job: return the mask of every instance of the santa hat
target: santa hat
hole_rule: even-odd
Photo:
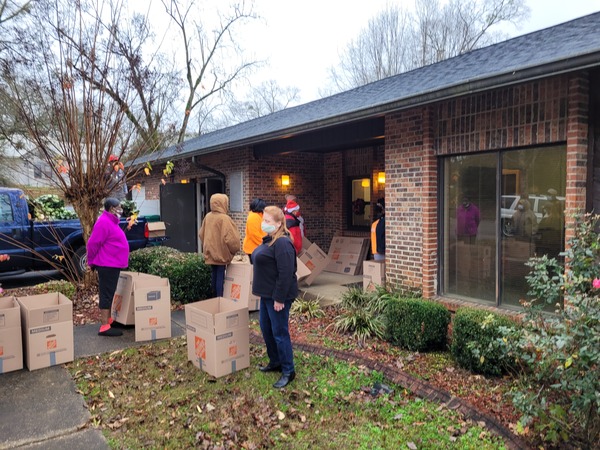
[[[292,212],[300,209],[299,205],[293,200],[289,200],[286,205],[285,210],[288,212]]]

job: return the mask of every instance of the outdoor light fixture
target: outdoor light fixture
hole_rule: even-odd
[[[370,180],[366,178],[364,179],[362,179],[361,186],[364,187],[369,187],[370,185]]]
[[[289,186],[290,182],[290,178],[289,175],[282,175],[281,178],[281,182],[282,186]]]
[[[378,183],[383,184],[385,183],[385,172],[379,172],[378,175],[378,179],[377,177]]]

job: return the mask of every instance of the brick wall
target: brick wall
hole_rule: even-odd
[[[437,156],[514,148],[554,143],[567,143],[567,180],[566,207],[570,212],[585,211],[588,138],[587,137],[589,85],[587,72],[578,75],[564,75],[469,96],[424,107],[387,115],[386,120],[386,142],[385,146],[387,254],[386,275],[391,284],[422,290],[425,297],[434,297],[437,287],[437,212],[439,208],[437,196]]]

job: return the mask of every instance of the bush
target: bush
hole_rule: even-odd
[[[130,253],[129,258],[129,270],[135,272],[149,273],[148,271],[150,266],[154,261],[163,259],[169,255],[180,253],[178,250],[164,246],[155,246],[151,247],[148,247],[136,250]]]
[[[382,338],[384,334],[384,328],[381,316],[382,302],[378,301],[376,294],[365,292],[360,288],[350,288],[342,296],[341,306],[344,312],[335,318],[333,325],[334,330],[341,333],[352,333],[358,340],[360,344],[364,343],[368,338],[374,336]]]
[[[574,236],[569,242],[564,257],[570,263],[566,272],[557,260],[545,256],[531,259],[528,264],[532,269],[527,279],[533,301],[524,303],[525,315],[522,333],[506,336],[515,339],[510,351],[528,368],[523,388],[514,393],[513,400],[516,407],[523,413],[517,428],[523,430],[527,427],[538,432],[541,438],[560,446],[567,445],[576,448],[596,448],[600,438],[600,237],[596,230],[600,216],[587,214],[575,218],[576,225]],[[543,311],[551,308],[556,309],[556,315],[551,316]]]
[[[315,318],[321,318],[325,316],[324,312],[320,305],[319,298],[313,299],[308,299],[303,296],[294,300],[290,309],[290,314],[294,315],[302,320],[309,320]]]
[[[211,287],[211,268],[205,264],[202,256],[196,253],[184,253],[168,247],[157,246],[141,249],[130,253],[129,270],[147,273],[169,279],[171,292],[171,299],[178,302],[187,303],[205,299],[212,296]]]
[[[68,281],[62,280],[58,280],[54,281],[50,281],[43,283],[34,286],[34,291],[38,294],[43,294],[56,292],[61,293],[70,299],[74,298],[76,291],[76,286],[72,283]]]
[[[447,340],[447,331],[450,320],[450,313],[442,304],[421,299],[391,297],[385,311],[386,339],[393,344],[412,351],[425,351],[445,348]]]
[[[462,367],[476,373],[498,376],[506,372],[510,365],[509,358],[505,351],[505,345],[501,339],[504,334],[503,330],[514,330],[517,324],[508,317],[479,309],[464,307],[457,310],[453,320],[453,332],[451,352],[458,364]]]

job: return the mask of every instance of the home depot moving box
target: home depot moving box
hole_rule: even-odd
[[[151,279],[160,280],[161,278],[157,276],[135,272],[122,271],[121,270],[117,287],[113,299],[111,311],[111,317],[116,321],[124,325],[133,325],[135,322],[134,295],[133,288],[134,284],[134,280],[140,277],[144,277]]]
[[[73,361],[74,357],[74,340],[72,314],[72,302],[67,297],[60,293],[50,293],[16,298],[21,312],[21,325],[25,350],[25,361],[29,371]]]
[[[327,254],[314,243],[312,243],[306,250],[302,250],[298,256],[301,262],[311,271],[310,275],[302,281],[308,285],[310,285],[323,270],[327,266],[329,259]]]
[[[374,291],[376,287],[385,284],[385,261],[378,261],[368,260],[363,262],[363,290],[368,291]]]
[[[230,374],[248,367],[250,363],[249,354],[249,318],[248,309],[242,302],[222,297],[210,299],[185,305],[185,312],[188,358],[193,364],[214,377],[219,377]]]
[[[0,298],[0,374],[22,369],[23,365],[21,322],[20,307],[14,297],[8,297],[4,298]]]
[[[135,341],[142,341],[155,340],[171,337],[171,312],[170,289],[169,279],[163,278],[138,276],[133,279],[133,296],[135,308]]]
[[[333,237],[328,253],[329,261],[325,269],[329,272],[352,275],[360,275],[362,271],[362,262],[366,259],[368,252],[368,248],[370,240],[368,238],[337,236]]]
[[[234,262],[227,266],[224,281],[224,296],[230,298],[240,301],[243,306],[247,306],[249,311],[255,311],[259,309],[260,301],[260,297],[256,296],[252,294],[253,271],[253,267],[250,263]]]
[[[166,226],[164,222],[148,222],[147,225],[148,226],[149,238],[156,237],[161,237],[165,236],[166,232]]]
[[[310,269],[297,257],[296,259],[296,263],[297,267],[296,274],[298,282],[299,282],[303,280],[308,277],[311,273]]]

